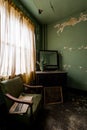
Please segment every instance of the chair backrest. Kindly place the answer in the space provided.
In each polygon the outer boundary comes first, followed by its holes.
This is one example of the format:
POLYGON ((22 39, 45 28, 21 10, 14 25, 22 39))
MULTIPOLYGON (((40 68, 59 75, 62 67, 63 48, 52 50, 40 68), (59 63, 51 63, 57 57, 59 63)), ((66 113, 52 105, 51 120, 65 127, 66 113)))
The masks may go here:
MULTIPOLYGON (((21 93, 21 91, 22 93, 24 88, 23 87, 23 83, 22 78, 18 76, 19 77, 16 77, 12 79, 5 80, 0 82, 0 86, 3 93, 3 94, 8 93, 15 97, 18 97, 21 93)), ((6 104, 8 108, 9 109, 13 103, 12 101, 6 98, 5 97, 6 104)))

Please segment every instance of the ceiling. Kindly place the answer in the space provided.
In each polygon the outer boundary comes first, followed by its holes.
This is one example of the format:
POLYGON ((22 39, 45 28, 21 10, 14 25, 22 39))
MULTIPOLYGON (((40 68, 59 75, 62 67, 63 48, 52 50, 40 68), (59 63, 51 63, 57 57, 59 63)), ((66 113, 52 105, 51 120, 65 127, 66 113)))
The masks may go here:
POLYGON ((41 23, 44 24, 48 24, 53 23, 57 21, 65 18, 66 17, 72 16, 74 14, 85 11, 87 10, 87 0, 20 0, 23 5, 28 9, 30 13, 32 13, 35 18, 41 23))

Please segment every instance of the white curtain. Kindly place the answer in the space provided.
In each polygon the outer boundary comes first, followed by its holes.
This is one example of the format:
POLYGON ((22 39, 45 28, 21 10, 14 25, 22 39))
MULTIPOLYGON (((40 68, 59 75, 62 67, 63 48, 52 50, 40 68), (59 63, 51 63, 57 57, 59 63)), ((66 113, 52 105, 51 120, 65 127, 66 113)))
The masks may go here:
POLYGON ((0 0, 0 75, 3 76, 12 76, 20 74, 24 75, 25 82, 28 82, 30 78, 31 80, 31 76, 35 71, 35 65, 36 61, 35 57, 36 51, 35 44, 34 27, 33 23, 28 19, 23 16, 22 12, 18 10, 13 6, 12 5, 8 0, 0 0))

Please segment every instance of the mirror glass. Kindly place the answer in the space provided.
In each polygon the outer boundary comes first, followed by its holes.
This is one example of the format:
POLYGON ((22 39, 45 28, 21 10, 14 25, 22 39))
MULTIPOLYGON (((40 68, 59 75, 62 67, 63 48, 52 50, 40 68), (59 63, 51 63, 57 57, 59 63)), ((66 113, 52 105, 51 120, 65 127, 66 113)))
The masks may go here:
POLYGON ((40 50, 39 61, 41 64, 42 62, 42 66, 43 65, 45 70, 58 70, 59 64, 58 51, 54 50, 40 50))

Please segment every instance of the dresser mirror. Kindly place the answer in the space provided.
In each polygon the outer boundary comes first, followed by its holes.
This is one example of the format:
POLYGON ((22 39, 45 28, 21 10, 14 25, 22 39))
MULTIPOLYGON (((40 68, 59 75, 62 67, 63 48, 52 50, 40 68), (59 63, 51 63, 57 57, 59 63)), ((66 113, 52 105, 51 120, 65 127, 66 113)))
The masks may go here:
POLYGON ((58 70, 59 68, 59 60, 58 51, 56 50, 40 50, 39 55, 39 61, 40 65, 44 66, 43 67, 43 70, 49 70, 47 71, 52 70, 58 70))

